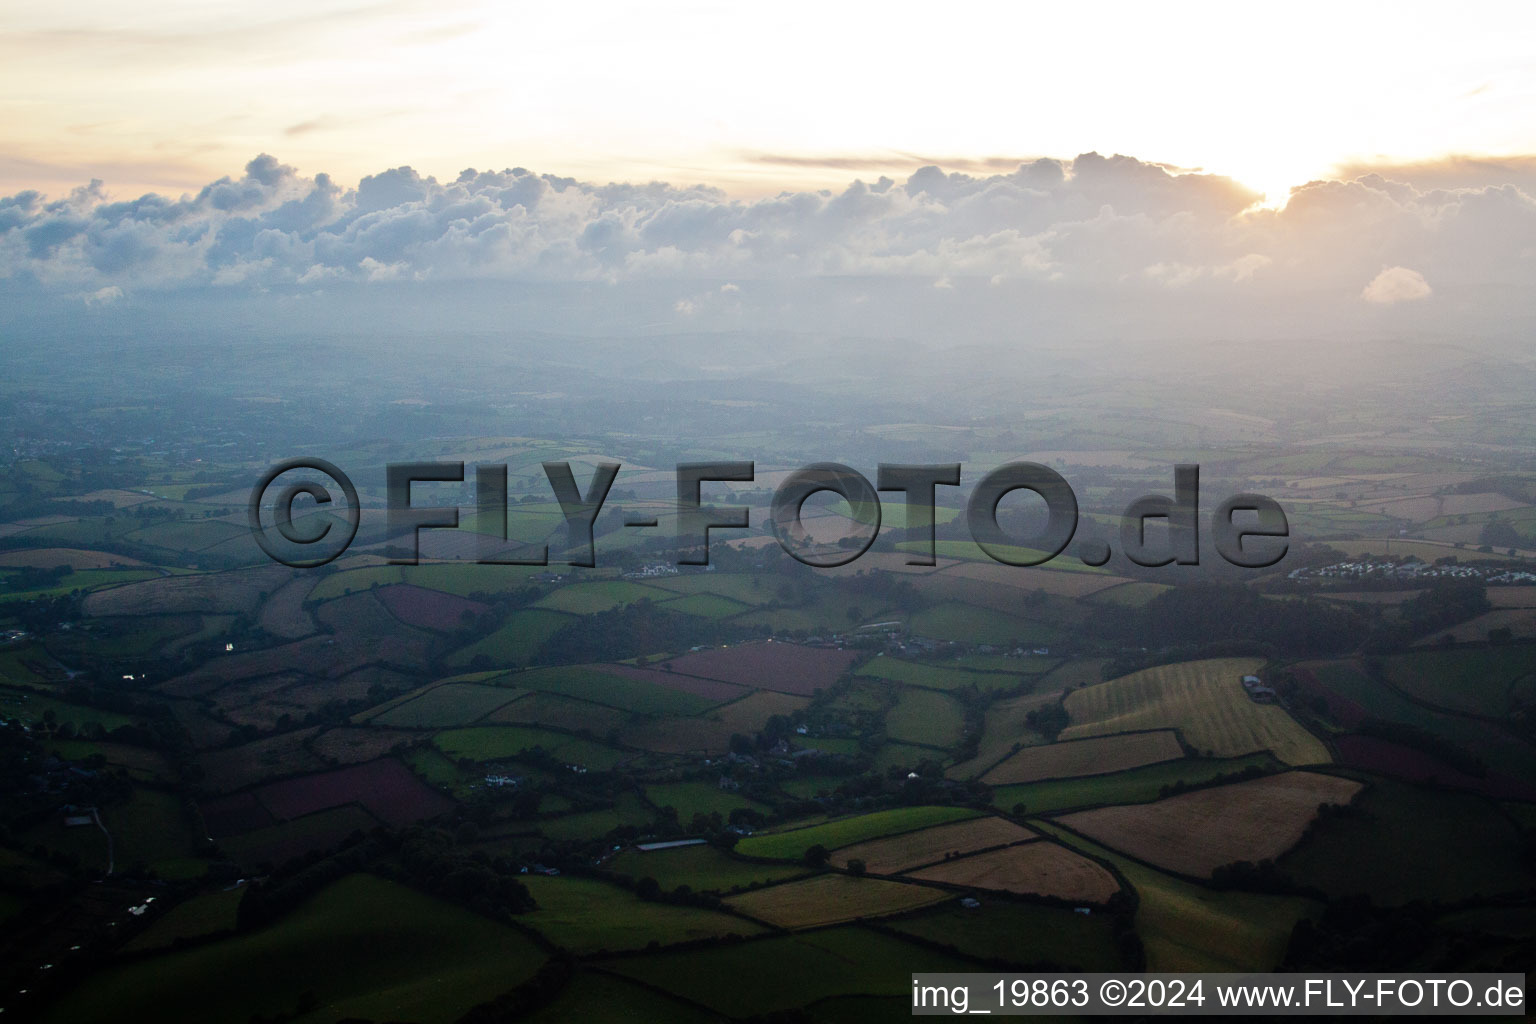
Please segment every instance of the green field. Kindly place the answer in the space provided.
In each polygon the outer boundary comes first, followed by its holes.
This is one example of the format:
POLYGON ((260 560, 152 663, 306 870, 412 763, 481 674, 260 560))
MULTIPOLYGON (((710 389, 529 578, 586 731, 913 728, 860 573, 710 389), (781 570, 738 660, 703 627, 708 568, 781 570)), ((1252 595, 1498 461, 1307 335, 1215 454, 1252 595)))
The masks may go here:
POLYGON ((906 686, 901 692, 897 704, 887 712, 885 723, 887 735, 894 741, 945 748, 952 746, 959 741, 964 726, 964 714, 960 705, 952 698, 940 693, 906 686))
POLYGON ((463 774, 455 763, 435 747, 424 745, 411 750, 404 758, 406 764, 416 773, 432 785, 459 793, 466 787, 470 779, 463 774))
POLYGON ((181 940, 187 940, 233 931, 235 927, 237 910, 245 891, 244 886, 199 894, 178 904, 122 948, 123 953, 137 953, 166 948, 181 940))
POLYGON ((655 588, 626 581, 595 581, 578 583, 564 586, 537 602, 534 607, 580 615, 587 615, 610 610, 642 600, 663 601, 672 595, 655 588))
POLYGON ((705 618, 716 619, 725 618, 748 611, 750 606, 717 595, 709 594, 694 594, 666 601, 662 606, 667 611, 705 618))
POLYGON ((652 876, 666 892, 685 884, 696 891, 727 891, 784 880, 804 873, 805 869, 797 866, 760 864, 735 859, 708 844, 651 851, 628 850, 617 855, 608 865, 612 871, 638 879, 652 876))
POLYGON ((560 630, 578 621, 576 617, 545 609, 526 609, 512 613, 501 627, 486 637, 451 654, 445 661, 451 666, 470 666, 482 655, 494 666, 520 666, 528 663, 547 640, 560 630))
POLYGON ((609 969, 702 1004, 735 1019, 794 1008, 838 995, 905 995, 910 999, 910 974, 917 971, 958 972, 980 969, 973 961, 919 947, 891 936, 856 926, 846 926, 796 936, 720 945, 703 949, 610 960, 609 969))
POLYGON ((723 817, 728 817, 731 811, 738 808, 755 808, 761 811, 765 807, 737 793, 722 790, 716 783, 705 781, 683 782, 655 784, 645 786, 647 796, 658 808, 670 806, 677 810, 680 822, 686 827, 695 814, 719 813, 723 817))
POLYGON ((1536 673, 1536 659, 1529 650, 1515 647, 1490 647, 1470 650, 1431 651, 1388 658, 1385 662, 1386 676, 1393 684, 1411 697, 1448 710, 1490 717, 1502 717, 1510 710, 1510 688, 1517 679, 1536 673))
POLYGON ((451 1023, 470 1008, 518 985, 535 971, 544 958, 531 941, 514 929, 371 875, 352 875, 330 886, 280 922, 261 930, 123 967, 109 967, 91 976, 50 1009, 46 1021, 154 1020, 167 1023, 247 1020, 257 1014, 314 1024, 346 1017, 451 1023))
POLYGON ((109 586, 136 582, 161 576, 162 572, 152 569, 126 569, 95 569, 77 570, 65 576, 57 584, 33 589, 0 592, 5 600, 29 600, 38 598, 53 597, 77 591, 87 591, 109 586))
POLYGON ((1139 898, 1134 925, 1146 951, 1148 971, 1195 971, 1260 972, 1273 970, 1282 960, 1296 921, 1316 914, 1320 908, 1316 902, 1299 897, 1265 895, 1231 891, 1216 891, 1185 882, 1046 824, 1044 829, 1083 853, 1112 863, 1130 882, 1139 898))
POLYGON ((556 840, 596 838, 622 826, 644 827, 653 823, 654 815, 633 793, 620 793, 612 807, 579 812, 551 819, 542 819, 537 822, 538 830, 544 835, 556 840))
POLYGON ((664 945, 736 934, 743 936, 761 933, 762 927, 740 918, 707 909, 645 901, 618 886, 591 879, 529 875, 523 879, 539 907, 518 919, 562 947, 578 953, 640 949, 653 942, 664 945))
POLYGON ((1019 803, 1025 804, 1025 813, 1033 815, 1102 805, 1144 803, 1158 799, 1162 787, 1181 782, 1192 785, 1254 766, 1269 770, 1279 770, 1284 766, 1266 752, 1228 759, 1186 759, 1155 764, 1106 775, 999 786, 993 789, 993 805, 1008 812, 1019 803))
POLYGON ((511 684, 532 690, 560 694, 641 714, 664 715, 692 715, 720 702, 680 690, 671 689, 648 681, 627 678, 590 666, 563 666, 558 668, 535 669, 508 677, 511 684))
POLYGON ((1030 683, 1031 677, 1020 674, 1027 663, 1022 659, 991 659, 1006 664, 1012 661, 1014 668, 1002 671, 976 671, 957 666, 905 661, 881 655, 873 658, 856 671, 856 675, 881 678, 924 688, 947 691, 973 687, 985 692, 997 690, 1010 690, 1030 683))
POLYGON ((520 1019, 528 1024, 590 1024, 596 1020, 606 1024, 711 1024, 717 1018, 700 1008, 666 996, 635 983, 603 973, 580 971, 552 1001, 520 1019))
POLYGON ((325 577, 309 596, 311 602, 325 601, 352 592, 364 591, 375 585, 382 586, 402 582, 463 597, 478 593, 493 594, 520 588, 534 575, 547 570, 540 567, 489 565, 466 563, 428 563, 412 566, 375 566, 333 573, 325 577))
POLYGON ((751 836, 741 839, 736 848, 737 852, 748 856, 783 859, 800 859, 811 846, 820 845, 829 850, 867 840, 976 816, 983 813, 970 808, 931 807, 904 807, 830 821, 819 825, 751 836))
POLYGON ((1030 645, 1049 642, 1057 636, 1054 630, 1042 624, 1006 615, 996 610, 955 602, 945 602, 920 611, 909 617, 908 626, 912 633, 922 636, 973 643, 1006 645, 1016 642, 1030 645))
POLYGON ((1318 678, 1329 690, 1361 706, 1369 716, 1385 720, 1406 723, 1436 735, 1483 761, 1489 768, 1528 782, 1536 782, 1536 746, 1490 724, 1460 715, 1437 711, 1414 702, 1368 676, 1351 662, 1334 662, 1313 666, 1318 678))
POLYGON ((1277 705, 1260 705, 1249 699, 1239 683, 1242 676, 1259 670, 1259 659, 1229 658, 1161 666, 1072 692, 1065 700, 1072 724, 1061 733, 1061 740, 1156 728, 1178 728, 1184 741, 1197 750, 1218 757, 1229 757, 1267 749, 1289 765, 1329 763, 1328 749, 1277 705))
MULTIPOLYGON (((995 560, 971 540, 940 540, 935 542, 935 554, 940 558, 987 562, 995 564, 995 560)), ((1108 570, 1102 567, 1091 567, 1072 557, 1069 549, 1047 563, 1051 570, 1107 574, 1108 570)), ((1039 550, 1015 545, 992 545, 1000 555, 1014 561, 1033 561, 1040 558, 1045 552, 1039 550)), ((896 548, 901 551, 920 551, 926 553, 927 547, 925 542, 903 541, 897 543, 896 548)))
POLYGON ((607 770, 628 757, 624 752, 594 741, 551 730, 523 726, 498 725, 494 726, 474 726, 443 731, 434 736, 434 742, 449 759, 467 758, 479 762, 508 758, 525 751, 538 748, 567 763, 581 765, 593 770, 607 770))
POLYGON ((712 595, 750 606, 757 606, 776 602, 777 577, 771 575, 712 572, 663 577, 650 581, 650 585, 678 594, 689 595, 712 595))
POLYGON ((1469 795, 1423 789, 1395 782, 1375 781, 1354 800, 1359 814, 1328 820, 1311 837, 1279 861, 1280 869, 1334 896, 1368 893, 1377 903, 1396 904, 1416 900, 1454 902, 1464 899, 1530 891, 1536 884, 1536 879, 1525 861, 1520 833, 1494 803, 1469 795), (1383 870, 1382 851, 1390 851, 1390 870, 1383 870))
POLYGON ((0 690, 0 718, 17 720, 34 727, 44 721, 47 712, 52 711, 57 722, 61 724, 68 722, 79 728, 94 722, 109 731, 123 725, 133 724, 133 718, 127 715, 69 703, 34 691, 5 688, 0 690))
POLYGON ((960 953, 982 959, 1007 961, 1018 966, 1099 972, 1122 970, 1127 967, 1118 947, 1111 919, 1101 915, 1080 915, 1069 909, 1009 901, 995 895, 984 898, 980 907, 967 909, 954 902, 924 913, 887 922, 887 927, 956 949, 960 953))
POLYGON ((311 851, 327 850, 337 846, 355 832, 368 833, 379 826, 379 821, 361 807, 350 804, 313 812, 289 821, 281 822, 220 840, 220 846, 228 856, 248 868, 259 868, 264 865, 280 866, 311 851))
POLYGON ((427 728, 465 725, 474 722, 523 694, 513 689, 469 683, 447 683, 435 687, 420 696, 394 706, 373 718, 370 724, 400 728, 427 728))

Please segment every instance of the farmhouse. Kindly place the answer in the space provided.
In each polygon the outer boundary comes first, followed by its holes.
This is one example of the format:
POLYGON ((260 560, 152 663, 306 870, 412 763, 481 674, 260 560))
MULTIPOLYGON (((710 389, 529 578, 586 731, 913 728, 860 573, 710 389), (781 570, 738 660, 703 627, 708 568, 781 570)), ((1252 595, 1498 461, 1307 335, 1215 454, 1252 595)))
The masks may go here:
POLYGON ((1243 675, 1242 684, 1249 698, 1258 703, 1276 703, 1278 699, 1278 694, 1273 688, 1263 685, 1261 678, 1255 675, 1243 675))

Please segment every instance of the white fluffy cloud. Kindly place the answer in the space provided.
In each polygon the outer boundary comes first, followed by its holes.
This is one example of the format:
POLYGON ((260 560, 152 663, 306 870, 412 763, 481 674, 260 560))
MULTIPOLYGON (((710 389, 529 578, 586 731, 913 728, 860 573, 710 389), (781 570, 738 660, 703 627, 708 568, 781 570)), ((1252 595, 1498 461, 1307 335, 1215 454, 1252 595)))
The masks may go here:
POLYGON ((1121 322, 1133 322, 1137 303, 1200 301, 1224 310, 1225 324, 1253 318, 1257 302, 1288 310, 1282 296, 1303 296, 1310 311, 1409 301, 1460 287, 1499 291, 1511 314, 1536 314, 1527 284, 1536 268, 1536 199, 1513 185, 1423 189, 1373 173, 1299 187, 1283 210, 1253 208, 1255 195, 1227 177, 1171 171, 1127 157, 1086 154, 1069 161, 1038 159, 1003 174, 976 176, 923 167, 905 181, 854 182, 840 191, 801 191, 746 202, 705 187, 677 188, 658 183, 598 185, 524 170, 466 171, 444 183, 404 167, 383 171, 346 190, 323 173, 309 178, 265 155, 193 195, 114 200, 99 181, 52 202, 31 191, 0 199, 0 286, 14 293, 148 300, 159 294, 322 296, 335 287, 391 289, 474 281, 652 288, 678 317, 735 316, 771 292, 780 309, 794 306, 785 289, 844 290, 843 307, 863 301, 869 280, 913 281, 938 318, 954 303, 975 302, 972 282, 1000 294, 1019 288, 1060 316, 1115 307, 1121 322))
POLYGON ((1399 265, 1382 270, 1362 291, 1361 296, 1365 301, 1382 305, 1388 305, 1427 298, 1432 290, 1421 274, 1414 270, 1399 265))

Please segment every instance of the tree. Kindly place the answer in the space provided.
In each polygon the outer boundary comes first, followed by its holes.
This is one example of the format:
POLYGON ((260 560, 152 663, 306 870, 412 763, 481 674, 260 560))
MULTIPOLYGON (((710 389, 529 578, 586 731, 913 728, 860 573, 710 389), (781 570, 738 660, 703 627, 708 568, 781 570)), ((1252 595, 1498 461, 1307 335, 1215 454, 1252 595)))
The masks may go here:
POLYGON ((814 867, 819 867, 826 864, 830 855, 828 850, 822 844, 815 844, 808 848, 804 855, 804 859, 807 864, 814 867))
POLYGON ((851 858, 847 863, 846 867, 850 874, 857 876, 861 876, 866 873, 867 867, 865 860, 857 858, 851 858))

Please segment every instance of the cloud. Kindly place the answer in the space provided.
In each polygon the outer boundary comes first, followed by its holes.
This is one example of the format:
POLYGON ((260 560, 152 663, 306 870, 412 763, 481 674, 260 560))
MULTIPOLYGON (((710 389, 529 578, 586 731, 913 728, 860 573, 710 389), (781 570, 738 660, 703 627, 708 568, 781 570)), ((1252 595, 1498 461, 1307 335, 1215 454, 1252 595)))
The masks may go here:
POLYGON ((1428 297, 1432 290, 1422 275, 1416 271, 1399 266, 1383 269, 1361 292, 1361 297, 1368 302, 1385 305, 1418 300, 1428 297))
POLYGON ((82 300, 87 307, 98 305, 107 305, 120 300, 123 296, 123 290, 116 286, 107 286, 96 291, 82 296, 82 300))
POLYGON ((1131 335, 1155 333, 1150 312, 1166 308, 1174 330, 1271 323, 1278 308, 1293 331, 1309 332, 1361 314, 1361 298, 1376 305, 1425 297, 1475 288, 1497 300, 1458 307, 1494 318, 1536 317, 1529 281, 1536 270, 1536 199, 1513 183, 1429 188, 1375 171, 1302 185, 1282 210, 1257 208, 1253 192, 1229 178, 1089 152, 1070 160, 1040 158, 984 173, 925 165, 906 177, 741 201, 709 187, 584 182, 524 169, 468 170, 445 182, 400 165, 344 187, 323 173, 309 177, 269 155, 177 199, 153 194, 119 202, 97 181, 54 201, 31 191, 0 199, 0 287, 72 301, 115 288, 151 304, 156 294, 244 296, 337 294, 338 289, 367 286, 372 297, 443 286, 483 287, 487 297, 508 286, 605 288, 618 309, 638 296, 704 327, 770 322, 887 331, 932 320, 958 336, 975 318, 995 317, 999 325, 1036 315, 1063 331, 1090 322, 1131 335), (966 282, 987 282, 989 300, 966 282))

